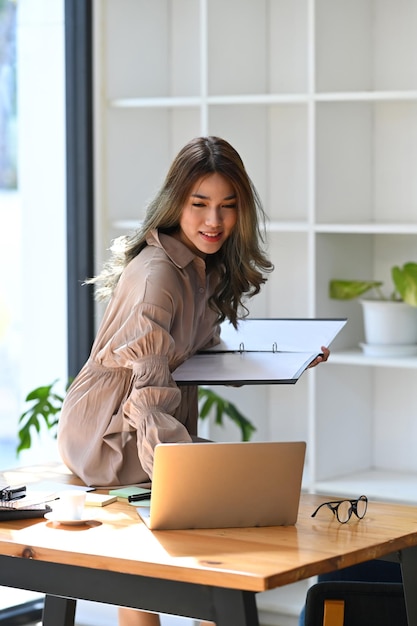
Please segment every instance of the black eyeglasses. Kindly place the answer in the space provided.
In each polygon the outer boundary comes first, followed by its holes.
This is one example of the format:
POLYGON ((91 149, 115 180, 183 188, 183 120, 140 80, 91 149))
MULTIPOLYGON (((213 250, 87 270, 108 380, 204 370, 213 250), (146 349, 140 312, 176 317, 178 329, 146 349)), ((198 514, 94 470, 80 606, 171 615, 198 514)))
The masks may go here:
POLYGON ((357 499, 352 500, 348 499, 325 502, 320 505, 310 517, 315 517, 318 511, 324 506, 328 507, 336 517, 339 522, 343 524, 348 522, 352 515, 353 512, 358 519, 362 519, 366 514, 368 501, 367 496, 362 495, 357 499))

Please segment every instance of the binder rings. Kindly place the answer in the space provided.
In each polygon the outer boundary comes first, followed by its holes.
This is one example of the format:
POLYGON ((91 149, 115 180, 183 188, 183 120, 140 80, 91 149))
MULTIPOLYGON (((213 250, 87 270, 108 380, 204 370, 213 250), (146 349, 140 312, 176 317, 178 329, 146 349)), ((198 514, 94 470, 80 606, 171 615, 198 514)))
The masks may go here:
POLYGON ((201 385, 256 384, 294 384, 312 361, 320 354, 322 346, 328 347, 346 323, 348 319, 258 319, 248 318, 241 321, 237 330, 227 321, 221 325, 221 342, 212 348, 198 353, 186 361, 173 372, 173 377, 178 385, 193 384, 201 385))

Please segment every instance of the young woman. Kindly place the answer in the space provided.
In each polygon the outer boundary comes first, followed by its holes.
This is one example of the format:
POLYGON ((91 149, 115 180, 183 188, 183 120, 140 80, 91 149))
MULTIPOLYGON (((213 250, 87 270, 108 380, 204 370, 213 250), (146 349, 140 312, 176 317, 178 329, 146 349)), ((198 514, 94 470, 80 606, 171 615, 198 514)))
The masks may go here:
MULTIPOLYGON (((152 479, 153 451, 156 444, 167 442, 191 442, 197 435, 197 387, 177 387, 171 373, 195 352, 219 341, 219 323, 227 319, 235 326, 246 313, 245 300, 258 293, 272 267, 262 248, 261 226, 264 215, 257 193, 236 150, 225 140, 215 137, 202 137, 191 140, 177 155, 159 192, 149 206, 143 225, 135 235, 116 240, 110 261, 95 280, 97 298, 110 298, 88 360, 72 384, 65 399, 59 423, 58 444, 63 462, 88 485, 109 485, 141 483, 152 479)), ((121 609, 120 622, 123 626, 157 624, 159 618, 152 614, 121 609)), ((323 347, 323 354, 313 364, 327 359, 328 350, 323 347)))

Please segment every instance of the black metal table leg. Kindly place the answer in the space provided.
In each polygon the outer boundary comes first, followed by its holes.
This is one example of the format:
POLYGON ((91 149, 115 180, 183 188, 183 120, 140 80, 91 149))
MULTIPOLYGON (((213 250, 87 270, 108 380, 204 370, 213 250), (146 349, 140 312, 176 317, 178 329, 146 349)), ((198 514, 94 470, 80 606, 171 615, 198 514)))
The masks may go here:
POLYGON ((258 614, 255 595, 254 593, 220 588, 213 588, 213 598, 216 614, 214 620, 216 626, 250 626, 259 626, 258 614))
POLYGON ((417 577, 417 546, 414 546, 401 551, 400 558, 401 567, 408 622, 409 626, 417 626, 417 589, 416 585, 417 577))
POLYGON ((74 626, 76 604, 76 600, 61 597, 46 595, 43 614, 43 620, 42 622, 43 626, 74 626))

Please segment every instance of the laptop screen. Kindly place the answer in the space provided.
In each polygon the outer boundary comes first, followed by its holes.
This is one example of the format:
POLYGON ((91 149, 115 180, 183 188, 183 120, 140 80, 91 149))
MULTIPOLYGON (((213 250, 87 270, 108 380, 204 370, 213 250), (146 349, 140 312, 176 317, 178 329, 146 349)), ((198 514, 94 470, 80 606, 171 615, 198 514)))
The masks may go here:
POLYGON ((138 507, 138 513, 151 529, 175 529, 241 527, 292 525, 297 521, 306 446, 305 442, 262 442, 208 443, 178 443, 160 444, 155 448, 154 469, 150 509, 138 507))

